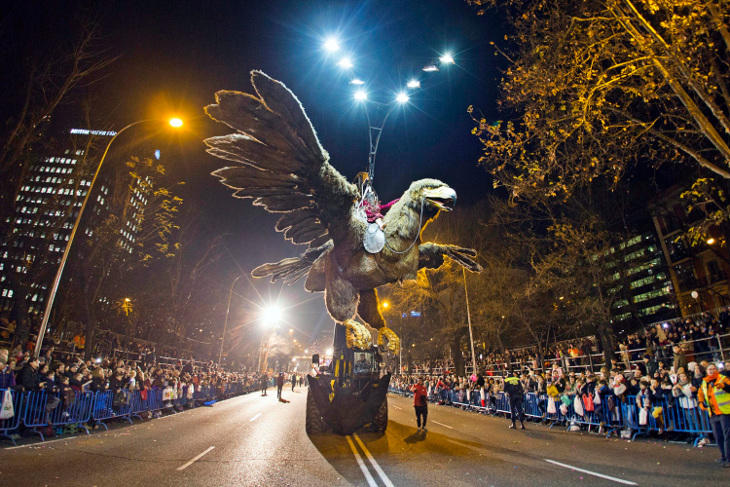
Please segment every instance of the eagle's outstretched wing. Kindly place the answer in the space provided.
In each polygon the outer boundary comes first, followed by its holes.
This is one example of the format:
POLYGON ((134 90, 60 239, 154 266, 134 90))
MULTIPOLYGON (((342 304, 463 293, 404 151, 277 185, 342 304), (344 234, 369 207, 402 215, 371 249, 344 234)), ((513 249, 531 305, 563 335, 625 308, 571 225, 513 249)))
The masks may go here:
POLYGON ((204 141, 210 154, 239 164, 215 170, 212 174, 220 178, 223 184, 236 190, 234 197, 254 199, 253 204, 273 213, 283 213, 276 225, 276 230, 284 233, 285 238, 295 244, 309 244, 310 248, 320 247, 331 238, 337 239, 347 231, 351 210, 360 195, 357 187, 349 182, 328 162, 329 156, 320 144, 313 127, 298 99, 284 84, 259 71, 251 71, 251 79, 256 95, 235 91, 218 91, 215 96, 217 103, 209 105, 204 109, 210 117, 235 129, 234 133, 209 138, 204 141))

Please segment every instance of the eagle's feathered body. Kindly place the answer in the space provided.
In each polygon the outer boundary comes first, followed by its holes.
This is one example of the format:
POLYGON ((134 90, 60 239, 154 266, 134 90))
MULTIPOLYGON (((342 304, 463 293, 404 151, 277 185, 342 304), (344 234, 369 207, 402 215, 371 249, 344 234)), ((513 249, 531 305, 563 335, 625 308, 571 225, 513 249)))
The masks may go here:
POLYGON ((375 288, 385 284, 415 278, 419 267, 440 267, 446 254, 473 272, 480 270, 475 251, 455 246, 420 242, 420 234, 430 220, 456 198, 455 191, 436 179, 425 179, 414 182, 383 218, 386 246, 377 254, 367 253, 362 244, 367 225, 357 205, 362 198, 357 187, 345 179, 332 165, 299 101, 283 84, 258 71, 252 71, 252 83, 258 96, 235 91, 216 92, 216 103, 205 108, 208 115, 236 130, 232 134, 205 139, 209 154, 238 163, 212 172, 226 185, 236 190, 234 197, 253 199, 254 206, 262 206, 269 212, 282 214, 275 228, 294 244, 307 244, 308 248, 301 256, 259 266, 252 273, 254 277, 271 276, 272 281, 282 280, 291 284, 306 275, 305 288, 310 291, 324 291, 327 310, 338 323, 349 323, 356 314, 373 327, 381 328, 386 325, 379 310, 375 288))

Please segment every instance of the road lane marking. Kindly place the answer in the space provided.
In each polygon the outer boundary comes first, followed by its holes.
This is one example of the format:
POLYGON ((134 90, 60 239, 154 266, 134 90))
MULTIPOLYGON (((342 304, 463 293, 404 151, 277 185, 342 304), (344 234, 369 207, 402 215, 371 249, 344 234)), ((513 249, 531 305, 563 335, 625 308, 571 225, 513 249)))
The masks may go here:
POLYGON ((387 487, 394 487, 393 483, 390 480, 381 468, 364 444, 360 438, 356 433, 352 433, 354 438, 363 451, 378 475, 385 485, 387 487))
POLYGON ((451 426, 438 422, 434 420, 431 420, 431 422, 445 427, 453 430, 454 428, 451 426))
POLYGON ((50 440, 22 445, 3 448, 7 450, 13 449, 17 449, 32 446, 42 446, 46 444, 61 441, 69 440, 75 438, 77 438, 77 436, 71 436, 71 437, 55 439, 56 440, 50 440))
POLYGON ((259 417, 260 417, 262 413, 259 413, 257 414, 248 421, 252 422, 254 421, 259 417))
POLYGON ((599 473, 580 468, 559 462, 552 460, 548 459, 544 459, 546 462, 569 469, 583 473, 615 482, 627 485, 639 485, 636 483, 631 481, 625 480, 599 473))
POLYGON ((390 405, 396 409, 401 410, 402 410, 402 408, 393 404, 390 405))
POLYGON ((210 447, 187 462, 181 466, 176 469, 177 471, 181 471, 185 469, 201 458, 213 449, 215 448, 214 446, 210 446, 210 447))
POLYGON ((349 434, 346 437, 347 441, 356 460, 361 470, 365 477, 369 487, 378 487, 377 484, 364 463, 353 442, 349 434))

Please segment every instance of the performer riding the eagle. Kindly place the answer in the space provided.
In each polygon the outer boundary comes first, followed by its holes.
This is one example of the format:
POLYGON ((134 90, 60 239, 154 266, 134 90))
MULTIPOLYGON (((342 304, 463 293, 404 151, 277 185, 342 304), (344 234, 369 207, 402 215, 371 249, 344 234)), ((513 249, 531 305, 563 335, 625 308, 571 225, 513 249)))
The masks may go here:
POLYGON ((378 344, 383 345, 385 339, 390 350, 397 351, 399 339, 386 325, 379 308, 376 288, 382 285, 415 278, 419 268, 440 268, 446 256, 473 272, 481 271, 475 250, 456 246, 421 241, 421 231, 442 211, 450 211, 456 199, 456 192, 443 182, 433 179, 415 181, 383 217, 385 247, 376 254, 365 251, 363 241, 368 223, 362 215, 360 188, 345 179, 329 162, 329 155, 322 147, 302 106, 293 93, 280 82, 259 71, 251 71, 251 79, 256 95, 235 91, 217 91, 215 103, 204 108, 209 117, 232 128, 236 132, 206 139, 207 151, 214 156, 237 163, 212 172, 225 185, 235 189, 234 198, 253 198, 253 206, 262 206, 269 212, 282 214, 275 228, 294 244, 307 244, 309 248, 300 256, 262 265, 253 270, 252 275, 259 278, 269 276, 273 282, 281 280, 290 284, 306 276, 305 288, 312 292, 324 291, 327 310, 336 322, 346 326, 349 347, 368 348, 372 339, 368 329, 354 319, 356 315, 372 327, 379 330, 378 344))

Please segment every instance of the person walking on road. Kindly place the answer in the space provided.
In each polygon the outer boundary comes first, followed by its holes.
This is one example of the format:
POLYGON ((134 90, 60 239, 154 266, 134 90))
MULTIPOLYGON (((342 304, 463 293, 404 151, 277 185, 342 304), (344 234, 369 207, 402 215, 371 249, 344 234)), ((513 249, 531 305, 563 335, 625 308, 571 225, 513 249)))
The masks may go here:
POLYGON ((281 400, 282 396, 282 390, 284 382, 284 373, 280 372, 276 380, 277 390, 277 399, 281 400))
POLYGON ((711 363, 706 370, 706 374, 698 391, 698 400, 700 408, 708 412, 714 437, 721 453, 721 458, 718 460, 724 468, 730 468, 730 378, 719 374, 717 366, 711 363))
POLYGON ((262 373, 259 379, 260 383, 261 390, 262 396, 266 396, 267 394, 268 382, 268 378, 266 374, 267 373, 262 373))
POLYGON ((524 391, 521 383, 515 372, 504 380, 504 391, 509 397, 511 413, 511 422, 510 429, 516 429, 516 420, 518 416, 521 424, 521 429, 525 430, 524 419, 524 407, 523 409, 524 391))
POLYGON ((418 429, 420 431, 427 432, 426 425, 428 412, 427 391, 421 378, 418 378, 417 383, 411 387, 411 390, 414 394, 414 406, 418 429))
POLYGON ((292 392, 294 392, 296 384, 297 384, 297 376, 296 374, 292 374, 290 380, 291 378, 291 388, 292 392))

